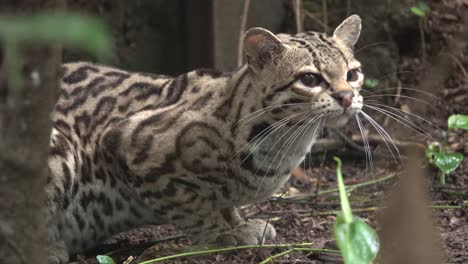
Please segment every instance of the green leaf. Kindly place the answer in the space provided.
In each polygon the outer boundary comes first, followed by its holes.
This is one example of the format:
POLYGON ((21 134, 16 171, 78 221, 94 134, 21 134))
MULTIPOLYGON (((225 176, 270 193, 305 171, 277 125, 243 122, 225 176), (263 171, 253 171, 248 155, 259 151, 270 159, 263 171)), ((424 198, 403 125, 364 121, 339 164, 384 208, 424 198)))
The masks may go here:
POLYGON ((80 14, 59 12, 49 13, 45 12, 26 16, 20 16, 8 17, 0 16, 0 39, 14 43, 25 43, 44 44, 61 43, 67 46, 82 49, 95 55, 101 60, 109 60, 112 56, 112 40, 110 31, 106 25, 99 19, 95 17, 80 14))
POLYGON ((337 218, 334 224, 334 234, 339 248, 342 253, 345 264, 361 264, 370 263, 377 255, 379 248, 379 242, 378 237, 375 231, 361 219, 355 216, 350 223, 346 222, 342 213, 340 213, 337 218))
POLYGON ((455 170, 459 165, 463 159, 463 154, 459 153, 445 153, 435 152, 434 155, 434 164, 445 174, 449 174, 455 170))
POLYGON ((468 130, 468 117, 467 115, 457 114, 455 115, 451 115, 448 120, 448 129, 458 128, 466 130, 468 130))
POLYGON ((422 17, 426 16, 425 15, 425 12, 419 8, 415 6, 414 6, 410 8, 410 11, 417 16, 422 17))
POLYGON ((340 201, 343 214, 346 221, 347 222, 351 222, 352 220, 352 215, 351 208, 349 204, 349 200, 348 200, 345 186, 343 181, 342 170, 342 162, 340 158, 336 157, 334 157, 334 159, 337 163, 337 172, 336 170, 338 186, 340 197, 340 201))
POLYGON ((110 257, 105 255, 100 255, 96 256, 96 258, 99 264, 115 264, 114 260, 110 257))
POLYGON ((369 89, 374 89, 379 85, 379 81, 376 79, 366 79, 364 82, 364 86, 369 89))
POLYGON ((430 10, 429 6, 424 2, 419 2, 418 4, 418 8, 425 13, 428 13, 430 10))

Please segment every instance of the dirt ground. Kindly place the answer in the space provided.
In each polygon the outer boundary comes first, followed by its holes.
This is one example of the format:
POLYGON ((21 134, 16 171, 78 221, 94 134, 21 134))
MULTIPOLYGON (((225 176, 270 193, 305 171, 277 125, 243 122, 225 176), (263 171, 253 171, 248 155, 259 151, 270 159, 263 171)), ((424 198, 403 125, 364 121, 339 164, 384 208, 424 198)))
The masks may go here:
MULTIPOLYGON (((382 212, 390 193, 399 186, 399 179, 405 175, 403 166, 407 158, 405 148, 419 149, 432 141, 442 139, 442 131, 414 116, 409 115, 412 121, 428 135, 424 137, 387 117, 373 113, 374 118, 393 136, 402 151, 403 158, 395 162, 376 132, 366 125, 372 136, 371 144, 374 166, 372 174, 361 147, 356 146, 361 138, 358 129, 352 125, 347 128, 345 135, 346 140, 325 152, 316 153, 306 160, 303 167, 294 171, 292 178, 282 189, 279 196, 262 203, 241 208, 244 217, 268 219, 276 228, 277 238, 267 244, 281 244, 310 242, 314 248, 336 249, 332 232, 336 213, 340 206, 337 192, 332 189, 336 187, 335 164, 331 159, 335 154, 344 160, 343 171, 346 185, 365 183, 349 192, 350 203, 356 214, 381 232, 382 224, 381 217, 399 218, 398 212, 389 216, 382 212), (382 179, 378 184, 370 181, 382 179)), ((409 74, 397 75, 402 88, 372 91, 366 95, 385 95, 382 102, 390 106, 419 115, 445 130, 448 116, 455 113, 468 114, 468 48, 466 40, 468 33, 468 1, 459 0, 447 1, 427 1, 432 10, 426 28, 428 55, 427 62, 423 63, 417 54, 400 54, 398 70, 409 74), (418 89, 432 94, 432 96, 417 93, 404 87, 418 89), (420 101, 405 97, 413 97, 427 101, 430 105, 424 105, 420 101), (430 85, 438 82, 441 86, 431 90, 430 85)), ((423 202, 430 207, 437 243, 441 249, 443 263, 468 263, 468 157, 448 179, 446 185, 440 186, 437 170, 427 163, 421 165, 425 168, 424 179, 429 199, 423 202)), ((193 250, 189 241, 179 236, 179 232, 172 226, 148 226, 117 236, 85 256, 78 256, 78 263, 96 263, 95 254, 110 254, 117 263, 134 263, 193 250)), ((290 248, 263 249, 242 250, 169 260, 164 263, 256 263, 290 248)), ((333 254, 295 252, 275 259, 274 263, 341 263, 340 256, 333 254)), ((455 130, 448 137, 449 150, 468 154, 468 132, 455 130)))

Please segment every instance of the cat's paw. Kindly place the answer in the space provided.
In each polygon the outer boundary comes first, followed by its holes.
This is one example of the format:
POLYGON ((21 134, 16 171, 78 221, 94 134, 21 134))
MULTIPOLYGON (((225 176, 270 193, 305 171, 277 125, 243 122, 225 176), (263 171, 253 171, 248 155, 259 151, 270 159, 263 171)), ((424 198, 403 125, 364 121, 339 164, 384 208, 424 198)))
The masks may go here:
POLYGON ((276 232, 273 226, 263 220, 259 219, 251 219, 233 229, 220 234, 216 238, 215 243, 220 245, 227 246, 250 245, 258 245, 263 243, 267 240, 275 238, 276 232))

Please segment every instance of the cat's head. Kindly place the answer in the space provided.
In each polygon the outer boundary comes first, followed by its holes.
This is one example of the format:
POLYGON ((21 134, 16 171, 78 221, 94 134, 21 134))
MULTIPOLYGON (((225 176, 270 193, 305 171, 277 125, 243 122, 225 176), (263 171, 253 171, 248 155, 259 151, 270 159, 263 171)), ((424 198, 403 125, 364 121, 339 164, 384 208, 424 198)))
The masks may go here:
POLYGON ((354 45, 357 41, 361 30, 361 21, 358 15, 353 15, 342 22, 335 30, 332 36, 315 32, 305 32, 293 36, 284 34, 275 35, 266 29, 260 28, 252 28, 246 32, 244 40, 245 49, 249 66, 255 81, 260 87, 264 87, 263 107, 270 107, 272 116, 276 119, 280 119, 295 115, 294 120, 301 122, 307 121, 316 116, 326 117, 326 126, 337 127, 344 125, 350 117, 360 111, 363 105, 363 99, 359 92, 363 83, 364 77, 361 69, 361 65, 354 57, 354 45))

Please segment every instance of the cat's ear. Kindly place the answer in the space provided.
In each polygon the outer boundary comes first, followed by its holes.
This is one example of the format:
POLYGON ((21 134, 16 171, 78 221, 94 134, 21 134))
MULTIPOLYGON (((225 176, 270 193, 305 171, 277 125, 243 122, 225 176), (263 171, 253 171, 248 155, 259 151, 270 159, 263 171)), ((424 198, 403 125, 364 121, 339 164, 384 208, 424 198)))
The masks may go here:
POLYGON ((344 20, 335 30, 333 34, 334 38, 338 39, 351 49, 354 45, 357 41, 359 37, 361 30, 361 20, 359 16, 357 15, 351 15, 351 16, 344 20))
POLYGON ((249 30, 245 33, 244 40, 244 47, 248 62, 255 70, 262 70, 265 64, 272 63, 285 48, 285 46, 278 37, 271 32, 265 29, 258 27, 249 30))

